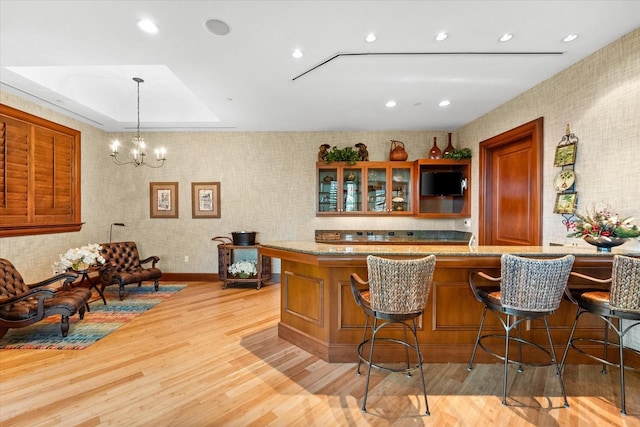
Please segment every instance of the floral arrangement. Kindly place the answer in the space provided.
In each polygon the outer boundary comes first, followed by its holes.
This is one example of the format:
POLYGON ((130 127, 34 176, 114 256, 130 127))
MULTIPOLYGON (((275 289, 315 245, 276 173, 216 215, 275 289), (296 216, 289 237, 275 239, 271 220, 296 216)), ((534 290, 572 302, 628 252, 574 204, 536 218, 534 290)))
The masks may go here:
POLYGON ((254 260, 242 260, 244 261, 239 261, 232 264, 228 269, 229 273, 235 276, 241 275, 253 276, 257 274, 257 262, 254 260))
POLYGON ((65 254, 60 256, 60 265, 63 269, 67 270, 71 269, 78 270, 81 264, 86 264, 86 268, 97 263, 104 264, 105 260, 99 253, 101 246, 97 244, 89 244, 79 248, 69 249, 65 254))
POLYGON ((609 238, 623 238, 621 239, 640 237, 640 230, 637 226, 632 224, 634 218, 621 216, 613 211, 608 205, 598 209, 594 206, 591 210, 589 210, 584 214, 576 213, 578 220, 569 222, 569 229, 573 230, 567 237, 581 237, 590 236, 596 238, 600 237, 609 238))

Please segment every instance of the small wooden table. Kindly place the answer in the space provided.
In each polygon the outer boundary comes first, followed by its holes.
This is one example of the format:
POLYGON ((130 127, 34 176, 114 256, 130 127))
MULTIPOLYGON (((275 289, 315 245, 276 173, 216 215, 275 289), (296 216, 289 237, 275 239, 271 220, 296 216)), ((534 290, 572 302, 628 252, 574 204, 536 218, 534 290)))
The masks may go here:
MULTIPOLYGON (((76 270, 70 269, 80 276, 80 280, 72 283, 71 286, 74 287, 85 287, 90 290, 95 289, 103 301, 104 305, 106 305, 106 299, 103 293, 94 281, 89 278, 89 273, 98 272, 104 267, 96 265, 83 270, 76 270)), ((63 290, 67 290, 66 285, 67 284, 63 285, 63 290)), ((88 303, 87 306, 88 309, 88 303)))
POLYGON ((271 278, 271 258, 260 254, 258 244, 252 245, 235 245, 231 242, 227 242, 225 239, 232 240, 225 237, 215 237, 211 239, 222 242, 218 247, 218 271, 219 277, 223 282, 223 289, 226 289, 229 284, 234 283, 256 283, 259 290, 264 282, 271 278), (250 250, 255 252, 257 259, 257 275, 246 278, 242 278, 235 276, 229 274, 228 269, 235 261, 235 251, 250 250))

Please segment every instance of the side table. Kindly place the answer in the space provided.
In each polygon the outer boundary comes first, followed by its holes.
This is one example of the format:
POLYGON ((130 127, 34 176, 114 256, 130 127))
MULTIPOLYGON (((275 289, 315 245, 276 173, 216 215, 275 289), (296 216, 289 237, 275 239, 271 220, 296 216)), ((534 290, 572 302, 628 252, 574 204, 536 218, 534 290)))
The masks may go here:
POLYGON ((221 242, 218 246, 218 269, 219 277, 223 282, 223 289, 226 289, 229 284, 234 283, 256 283, 256 289, 260 289, 264 282, 271 278, 271 258, 260 254, 258 244, 252 245, 233 245, 231 239, 223 236, 211 238, 221 242), (257 259, 257 275, 246 278, 241 278, 229 274, 228 269, 235 261, 236 251, 248 250, 255 252, 257 259))
MULTIPOLYGON (((98 272, 104 267, 96 265, 83 270, 72 270, 80 276, 80 280, 72 283, 71 286, 85 287, 90 290, 95 289, 103 301, 104 305, 106 305, 106 299, 103 293, 96 283, 89 278, 89 274, 94 272, 98 272)), ((67 290, 65 285, 63 285, 63 290, 67 290)), ((87 306, 88 309, 88 303, 87 306)))

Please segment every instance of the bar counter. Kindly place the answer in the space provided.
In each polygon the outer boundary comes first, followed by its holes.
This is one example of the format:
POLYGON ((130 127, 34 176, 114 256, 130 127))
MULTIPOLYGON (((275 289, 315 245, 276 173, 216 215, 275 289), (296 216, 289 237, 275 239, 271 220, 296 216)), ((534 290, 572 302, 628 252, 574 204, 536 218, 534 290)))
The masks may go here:
MULTIPOLYGON (((363 279, 367 277, 366 256, 370 254, 390 258, 407 259, 436 254, 436 266, 432 286, 424 315, 419 319, 418 334, 421 350, 427 363, 468 362, 478 329, 483 306, 473 297, 468 284, 469 271, 480 270, 494 276, 500 276, 500 256, 505 253, 528 257, 554 258, 572 253, 576 257, 573 270, 600 278, 608 278, 611 274, 612 253, 640 257, 640 252, 628 251, 619 246, 610 253, 597 252, 595 247, 569 246, 480 246, 476 247, 447 245, 353 245, 290 241, 261 243, 260 254, 281 259, 281 317, 278 326, 279 336, 328 362, 357 362, 356 349, 361 340, 365 316, 353 300, 350 284, 350 273, 358 273, 363 279)), ((563 300, 561 306, 549 320, 556 352, 561 352, 567 340, 577 308, 567 300, 563 300)), ((603 323, 593 316, 582 316, 575 336, 602 337, 603 323)), ((527 322, 523 332, 523 338, 531 339, 544 347, 547 342, 543 323, 527 322)), ((572 277, 569 282, 569 288, 594 288, 593 283, 572 277)), ((485 330, 503 331, 495 316, 487 315, 485 330)), ((570 351, 568 363, 590 363, 588 359, 570 351)), ((477 352, 477 362, 495 362, 493 358, 483 352, 477 352)), ((384 354, 391 361, 403 359, 390 348, 384 354)))

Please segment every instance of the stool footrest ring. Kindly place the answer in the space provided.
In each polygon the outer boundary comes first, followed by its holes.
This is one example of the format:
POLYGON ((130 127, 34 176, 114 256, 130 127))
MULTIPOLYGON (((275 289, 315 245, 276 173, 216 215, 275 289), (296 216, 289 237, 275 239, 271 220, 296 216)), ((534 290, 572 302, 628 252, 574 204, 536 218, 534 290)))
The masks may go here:
MULTIPOLYGON (((543 363, 539 363, 525 362, 512 359, 507 359, 508 363, 516 364, 520 365, 537 367, 550 366, 554 364, 552 355, 550 351, 535 343, 518 337, 509 337, 510 341, 526 345, 537 349, 545 354, 549 357, 550 361, 543 363)), ((486 338, 500 338, 504 343, 505 335, 496 334, 482 335, 477 344, 486 352, 503 361, 507 355, 504 356, 494 352, 485 346, 482 341, 486 338)))
MULTIPOLYGON (((357 350, 359 358, 365 364, 378 369, 389 372, 398 372, 408 374, 415 370, 420 368, 420 365, 424 363, 422 355, 419 351, 420 358, 419 362, 415 365, 404 368, 395 368, 377 363, 371 363, 363 354, 362 349, 366 344, 371 342, 371 339, 367 339, 360 343, 357 350)), ((376 337, 376 342, 384 341, 399 344, 416 352, 415 346, 412 345, 404 341, 398 339, 386 337, 376 337)), ((406 363, 404 362, 388 362, 391 363, 406 363)))
MULTIPOLYGON (((577 342, 585 342, 597 344, 602 346, 606 345, 619 350, 619 343, 615 342, 606 342, 603 340, 591 338, 575 338, 570 341, 569 345, 578 352, 590 358, 606 365, 619 368, 620 364, 597 356, 589 352, 575 344, 577 342)), ((626 346, 624 346, 622 351, 628 351, 636 355, 640 356, 640 351, 626 346)), ((625 365, 625 370, 640 372, 640 368, 625 365)), ((615 355, 619 355, 618 350, 616 350, 615 355)))

